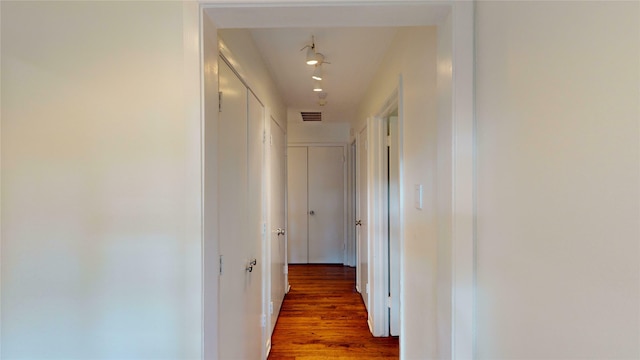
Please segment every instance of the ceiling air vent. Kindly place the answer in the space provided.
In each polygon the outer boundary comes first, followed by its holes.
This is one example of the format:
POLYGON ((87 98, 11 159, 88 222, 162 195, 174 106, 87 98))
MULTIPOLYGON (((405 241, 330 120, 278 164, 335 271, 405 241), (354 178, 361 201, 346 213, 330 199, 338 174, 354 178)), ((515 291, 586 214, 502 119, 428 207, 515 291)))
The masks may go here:
POLYGON ((301 114, 303 121, 321 121, 322 119, 322 113, 320 112, 301 112, 301 114))

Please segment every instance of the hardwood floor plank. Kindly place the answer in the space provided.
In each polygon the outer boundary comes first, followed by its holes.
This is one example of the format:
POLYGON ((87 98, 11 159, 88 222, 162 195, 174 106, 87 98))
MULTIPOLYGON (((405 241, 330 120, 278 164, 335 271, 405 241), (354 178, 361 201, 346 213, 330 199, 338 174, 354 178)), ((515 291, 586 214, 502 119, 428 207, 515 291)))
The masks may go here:
POLYGON ((272 348, 269 356, 269 360, 374 359, 399 359, 399 337, 375 338, 370 334, 367 323, 367 315, 362 299, 355 289, 355 268, 346 267, 341 265, 289 265, 289 281, 292 289, 285 298, 272 338, 272 348))

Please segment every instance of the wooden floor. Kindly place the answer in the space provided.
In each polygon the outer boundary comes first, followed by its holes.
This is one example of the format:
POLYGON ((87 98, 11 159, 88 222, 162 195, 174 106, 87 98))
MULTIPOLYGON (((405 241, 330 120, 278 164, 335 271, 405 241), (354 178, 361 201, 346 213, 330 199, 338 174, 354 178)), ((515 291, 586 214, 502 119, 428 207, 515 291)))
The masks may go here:
POLYGON ((269 360, 312 359, 399 359, 399 344, 398 337, 374 338, 369 331, 367 323, 367 315, 361 296, 355 289, 355 268, 345 267, 341 265, 289 265, 289 281, 292 289, 286 296, 272 338, 272 348, 269 356, 269 360))

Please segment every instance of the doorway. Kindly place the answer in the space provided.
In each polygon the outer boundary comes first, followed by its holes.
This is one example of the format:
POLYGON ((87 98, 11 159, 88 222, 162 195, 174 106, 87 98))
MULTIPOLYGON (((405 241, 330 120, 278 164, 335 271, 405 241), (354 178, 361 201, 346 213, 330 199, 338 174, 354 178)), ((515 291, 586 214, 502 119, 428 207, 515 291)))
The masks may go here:
MULTIPOLYGON (((456 178, 451 182, 453 191, 456 195, 452 211, 455 239, 453 250, 455 276, 447 287, 457 290, 452 296, 453 311, 451 337, 456 338, 451 350, 455 350, 455 358, 466 358, 472 346, 472 334, 465 331, 473 321, 473 292, 466 289, 473 289, 472 273, 473 255, 473 219, 466 215, 472 213, 473 146, 473 138, 468 135, 473 133, 472 101, 473 57, 473 4, 469 2, 447 2, 442 4, 445 16, 450 10, 453 27, 451 38, 455 68, 452 84, 453 114, 447 122, 452 125, 452 137, 456 139, 452 147, 452 161, 456 178)), ((286 26, 314 26, 319 21, 303 15, 309 12, 307 7, 297 16, 288 17, 293 23, 282 20, 282 16, 265 16, 259 15, 271 4, 244 6, 237 6, 237 2, 215 2, 201 6, 212 15, 214 27, 256 27, 255 19, 263 19, 259 26, 269 27, 286 26), (236 12, 257 12, 256 16, 244 16, 232 15, 236 12)), ((205 54, 203 64, 204 92, 202 100, 204 110, 204 154, 211 154, 213 148, 213 157, 207 157, 207 162, 203 163, 205 194, 215 194, 218 185, 211 175, 216 173, 215 150, 218 145, 217 135, 208 130, 217 126, 218 118, 216 107, 217 68, 209 62, 210 56, 205 54)), ((217 358, 219 316, 217 312, 219 295, 217 275, 210 281, 214 273, 206 269, 218 268, 217 252, 204 250, 209 256, 204 257, 205 279, 204 285, 205 319, 204 355, 208 358, 217 358)), ((205 249, 216 248, 221 236, 216 231, 218 222, 205 215, 204 228, 205 249)), ((219 202, 218 196, 204 195, 204 214, 216 214, 219 202)), ((323 23, 318 26, 340 26, 355 25, 343 17, 329 24, 323 23)), ((335 14, 335 6, 356 7, 371 5, 349 5, 345 3, 331 3, 331 11, 335 14)), ((412 298, 412 289, 406 288, 400 292, 403 299, 412 298)), ((425 1, 410 4, 436 8, 441 5, 432 5, 425 1)), ((415 339, 400 345, 405 349, 415 347, 415 339)), ((440 17, 434 19, 428 24, 438 24, 440 17)), ((282 12, 284 6, 270 10, 282 12)), ((217 48, 209 53, 217 57, 217 48)), ((306 7, 294 4, 290 7, 306 7)), ((409 317, 401 314, 404 320, 409 317)))

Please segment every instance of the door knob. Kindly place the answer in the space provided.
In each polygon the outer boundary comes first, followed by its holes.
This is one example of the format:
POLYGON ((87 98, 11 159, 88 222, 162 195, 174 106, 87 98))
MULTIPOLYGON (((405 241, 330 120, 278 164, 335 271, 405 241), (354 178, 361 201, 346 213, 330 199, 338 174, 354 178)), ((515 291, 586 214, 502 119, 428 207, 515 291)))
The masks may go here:
POLYGON ((309 213, 311 215, 315 215, 315 213, 312 209, 309 213))
POLYGON ((356 220, 355 224, 356 226, 360 226, 362 225, 362 221, 360 220, 356 220))

